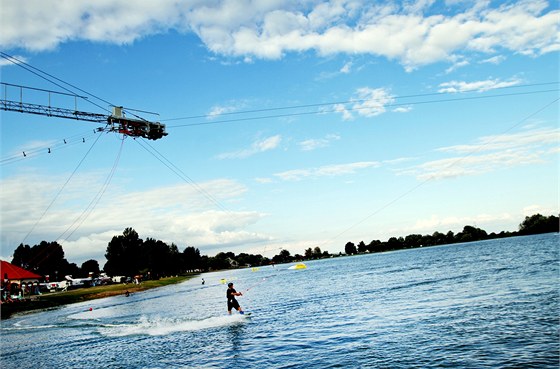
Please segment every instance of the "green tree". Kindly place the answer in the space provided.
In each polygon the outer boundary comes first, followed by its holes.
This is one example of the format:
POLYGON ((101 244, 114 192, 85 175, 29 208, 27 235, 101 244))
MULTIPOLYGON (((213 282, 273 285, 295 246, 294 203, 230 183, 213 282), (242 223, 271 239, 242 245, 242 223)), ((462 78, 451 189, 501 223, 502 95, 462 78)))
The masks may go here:
POLYGON ((322 254, 322 252, 319 246, 318 246, 314 248, 313 253, 313 258, 321 258, 322 254))
MULTIPOLYGON (((78 267, 76 263, 70 263, 66 262, 66 266, 64 270, 65 270, 67 271, 66 272, 62 274, 67 275, 77 276, 82 275, 82 270, 78 267)), ((63 278, 58 278, 61 279, 63 278)))
POLYGON ((168 261, 167 270, 169 275, 177 275, 181 273, 182 271, 182 254, 180 253, 178 248, 176 244, 172 243, 170 247, 169 246, 170 256, 169 254, 170 260, 168 261))
POLYGON ((456 242, 469 242, 483 240, 487 239, 488 236, 486 231, 481 229, 468 225, 463 227, 463 231, 458 233, 455 237, 456 242))
POLYGON ((397 237, 392 237, 388 239, 387 244, 387 249, 390 250, 397 250, 402 248, 402 243, 403 245, 404 240, 402 237, 396 238, 397 237))
POLYGON ((360 241, 357 247, 358 254, 359 253, 363 253, 367 251, 367 247, 365 243, 363 242, 365 241, 360 241))
POLYGON ((82 277, 86 277, 91 273, 95 275, 97 275, 100 273, 100 269, 99 264, 97 260, 90 259, 83 263, 82 264, 80 270, 81 268, 81 275, 82 277))
POLYGON ((236 256, 236 259, 240 266, 249 266, 256 265, 255 260, 252 256, 246 253, 241 253, 236 256))
POLYGON ((209 271, 211 267, 210 266, 210 257, 206 255, 201 255, 200 262, 200 269, 204 271, 209 271))
POLYGON ((531 216, 527 216, 524 220, 519 226, 519 233, 523 235, 538 234, 542 233, 559 232, 560 230, 559 218, 553 215, 546 217, 540 214, 536 214, 531 216))
POLYGON ((418 247, 422 245, 422 235, 418 234, 411 234, 407 236, 406 236, 404 240, 404 245, 402 246, 406 246, 408 248, 414 248, 418 247))
POLYGON ((367 249, 368 251, 373 253, 374 252, 378 252, 382 251, 381 248, 382 245, 381 241, 377 240, 373 240, 368 244, 367 249))
POLYGON ((79 274, 79 269, 75 264, 71 264, 66 260, 62 246, 56 242, 41 241, 41 243, 32 247, 21 244, 14 252, 14 256, 12 260, 12 264, 19 266, 42 276, 49 275, 50 280, 61 279, 66 275, 73 275, 75 276, 79 274))
POLYGON ((122 275, 127 276, 132 276, 138 273, 140 269, 140 262, 143 252, 142 247, 143 241, 135 230, 131 228, 126 228, 121 236, 114 236, 108 245, 105 256, 107 260, 107 262, 104 267, 105 272, 109 275, 114 276, 122 275))
POLYGON ((31 249, 30 245, 26 245, 20 244, 15 250, 13 254, 13 258, 11 262, 12 264, 20 267, 25 269, 29 269, 30 267, 29 263, 32 256, 31 249))
POLYGON ((290 251, 282 249, 279 254, 275 255, 272 259, 273 262, 278 263, 285 263, 293 261, 291 256, 290 251))
POLYGON ((348 255, 353 255, 357 253, 357 249, 354 243, 350 242, 347 242, 345 246, 345 253, 348 255))
POLYGON ((435 245, 442 245, 448 243, 447 238, 446 240, 446 235, 440 232, 437 231, 432 234, 432 244, 435 245))
POLYGON ((209 258, 209 267, 211 270, 215 270, 228 269, 232 267, 231 261, 234 256, 234 254, 230 252, 227 253, 221 252, 215 256, 211 258, 209 258))
POLYGON ((198 269, 201 269, 202 267, 200 251, 196 247, 189 246, 184 249, 182 257, 183 257, 183 266, 186 271, 193 272, 198 269))
POLYGON ((448 231, 447 235, 446 233, 446 238, 445 242, 446 244, 450 244, 455 242, 455 236, 454 232, 450 231, 448 231))
POLYGON ((140 271, 144 274, 150 273, 151 278, 158 279, 170 274, 169 267, 174 257, 178 255, 172 255, 171 248, 165 243, 163 241, 147 238, 143 243, 142 247, 143 249, 142 258, 138 265, 140 271))

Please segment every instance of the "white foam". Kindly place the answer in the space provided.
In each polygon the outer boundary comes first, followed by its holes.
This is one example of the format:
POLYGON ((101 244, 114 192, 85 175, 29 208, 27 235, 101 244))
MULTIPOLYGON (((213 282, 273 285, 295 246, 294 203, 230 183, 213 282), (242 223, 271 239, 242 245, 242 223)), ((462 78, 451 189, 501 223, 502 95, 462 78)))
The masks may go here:
POLYGON ((123 324, 105 325, 99 330, 101 334, 111 337, 120 337, 134 335, 143 335, 158 336, 181 332, 201 330, 239 324, 247 320, 243 315, 234 314, 230 315, 216 317, 212 317, 200 320, 191 320, 169 319, 141 317, 138 322, 131 324, 123 324))
POLYGON ((35 330, 55 328, 58 326, 54 325, 47 325, 31 326, 27 326, 16 324, 15 323, 13 327, 2 327, 2 330, 6 330, 7 331, 11 330, 15 331, 22 330, 35 330))

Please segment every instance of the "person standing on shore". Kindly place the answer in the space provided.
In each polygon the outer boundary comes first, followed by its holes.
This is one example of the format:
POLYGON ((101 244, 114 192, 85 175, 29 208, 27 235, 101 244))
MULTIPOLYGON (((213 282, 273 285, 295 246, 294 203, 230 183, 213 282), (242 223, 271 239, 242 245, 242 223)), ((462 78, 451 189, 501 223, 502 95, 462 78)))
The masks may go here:
POLYGON ((233 283, 229 282, 231 283, 228 283, 228 288, 226 292, 227 302, 228 314, 232 315, 231 314, 232 308, 236 309, 240 314, 244 314, 244 313, 235 297, 238 296, 242 296, 242 292, 237 292, 233 287, 233 283))

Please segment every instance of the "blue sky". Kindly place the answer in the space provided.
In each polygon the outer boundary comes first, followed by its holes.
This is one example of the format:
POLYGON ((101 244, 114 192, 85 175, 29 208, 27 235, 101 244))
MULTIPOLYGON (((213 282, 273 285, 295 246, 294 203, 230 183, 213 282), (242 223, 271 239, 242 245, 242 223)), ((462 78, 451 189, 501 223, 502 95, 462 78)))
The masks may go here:
MULTIPOLYGON (((130 226, 143 238, 151 237, 183 247, 194 246, 208 256, 224 251, 256 253, 271 257, 284 248, 294 254, 317 246, 334 254, 344 250, 345 243, 450 230, 457 232, 466 224, 492 231, 515 230, 527 214, 558 214, 559 128, 558 79, 560 40, 558 2, 549 1, 407 1, 403 2, 337 1, 134 1, 27 1, 1 1, 1 51, 38 69, 34 73, 1 58, 1 82, 65 92, 62 87, 89 98, 77 102, 79 110, 106 114, 112 104, 155 113, 141 116, 166 124, 169 135, 154 142, 110 133, 95 133, 96 123, 1 111, 1 254, 6 260, 21 242, 32 245, 44 240, 61 242, 68 260, 79 264, 93 257, 103 265, 107 242, 130 226)), ((74 108, 73 97, 53 96, 51 105, 74 108)), ((48 95, 24 91, 28 102, 47 104, 48 95)), ((9 87, 2 90, 2 98, 19 99, 19 90, 9 87)))

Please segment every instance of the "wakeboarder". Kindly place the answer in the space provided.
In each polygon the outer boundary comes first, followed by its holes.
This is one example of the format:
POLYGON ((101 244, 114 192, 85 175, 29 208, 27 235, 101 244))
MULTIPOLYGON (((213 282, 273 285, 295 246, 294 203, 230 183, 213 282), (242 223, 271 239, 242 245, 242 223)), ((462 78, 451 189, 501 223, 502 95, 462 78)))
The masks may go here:
POLYGON ((240 314, 244 314, 244 313, 235 297, 238 296, 242 296, 242 292, 237 292, 233 287, 233 283, 229 282, 231 283, 228 283, 228 288, 226 292, 227 302, 228 314, 232 315, 231 314, 232 308, 235 308, 240 314))

